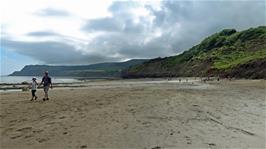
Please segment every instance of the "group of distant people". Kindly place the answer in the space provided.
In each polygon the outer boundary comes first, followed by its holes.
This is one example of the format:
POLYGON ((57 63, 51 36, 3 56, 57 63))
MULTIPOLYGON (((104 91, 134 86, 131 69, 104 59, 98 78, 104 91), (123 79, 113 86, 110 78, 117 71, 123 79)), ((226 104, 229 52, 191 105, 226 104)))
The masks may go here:
POLYGON ((31 101, 35 100, 39 97, 36 96, 37 88, 41 86, 42 85, 43 85, 44 95, 43 101, 48 100, 49 100, 48 94, 49 88, 50 88, 54 87, 52 86, 52 82, 51 78, 48 73, 48 71, 46 71, 45 70, 44 75, 40 84, 38 86, 37 80, 34 76, 34 78, 32 78, 32 82, 30 88, 31 86, 31 90, 32 96, 31 101))

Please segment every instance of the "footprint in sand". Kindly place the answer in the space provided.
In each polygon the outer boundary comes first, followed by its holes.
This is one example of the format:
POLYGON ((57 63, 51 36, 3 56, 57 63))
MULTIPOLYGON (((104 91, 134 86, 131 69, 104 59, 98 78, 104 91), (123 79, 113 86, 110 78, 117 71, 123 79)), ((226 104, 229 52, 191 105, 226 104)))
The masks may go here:
POLYGON ((80 116, 82 119, 86 118, 86 114, 85 116, 82 112, 80 115, 80 116))
POLYGON ((58 118, 60 119, 65 119, 66 117, 65 116, 61 116, 61 117, 58 118))
POLYGON ((26 138, 24 139, 34 137, 34 135, 32 134, 28 135, 27 135, 23 138, 26 138))
POLYGON ((175 133, 171 132, 170 135, 173 135, 175 133))
POLYGON ((150 149, 161 149, 161 147, 159 146, 155 146, 157 147, 153 147, 150 149))
POLYGON ((17 129, 17 131, 24 132, 32 130, 32 127, 23 127, 25 128, 17 129))
POLYGON ((48 138, 44 139, 46 138, 37 138, 39 139, 35 139, 40 143, 41 143, 45 142, 49 140, 48 138))
POLYGON ((150 122, 146 121, 141 123, 143 124, 141 125, 144 125, 144 127, 149 127, 153 124, 150 122))
POLYGON ((189 138, 191 137, 185 136, 187 143, 188 144, 192 144, 192 140, 189 138))
POLYGON ((23 135, 16 135, 9 138, 14 139, 21 137, 23 135))
POLYGON ((56 123, 57 122, 48 122, 45 124, 50 125, 52 125, 56 123))
POLYGON ((210 146, 216 146, 216 144, 212 143, 207 144, 210 146))
POLYGON ((87 148, 87 145, 83 145, 79 147, 82 149, 87 148))
POLYGON ((9 122, 11 123, 19 121, 17 120, 10 120, 9 122))

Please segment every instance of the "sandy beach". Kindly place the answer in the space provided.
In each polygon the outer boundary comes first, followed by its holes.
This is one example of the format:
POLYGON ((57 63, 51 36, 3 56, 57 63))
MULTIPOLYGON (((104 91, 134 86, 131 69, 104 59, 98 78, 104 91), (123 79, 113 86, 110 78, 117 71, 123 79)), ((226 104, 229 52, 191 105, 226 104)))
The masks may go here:
POLYGON ((1 92, 1 123, 0 127, 1 139, 1 148, 54 148, 119 148, 123 149, 128 148, 146 149, 173 148, 265 148, 266 136, 265 137, 266 127, 266 80, 239 80, 227 81, 227 80, 207 82, 194 81, 182 82, 175 80, 115 80, 111 81, 88 82, 80 87, 73 87, 55 88, 50 91, 50 100, 45 102, 41 100, 43 93, 41 89, 36 92, 39 97, 36 101, 30 101, 30 92, 14 91, 16 92, 1 92))

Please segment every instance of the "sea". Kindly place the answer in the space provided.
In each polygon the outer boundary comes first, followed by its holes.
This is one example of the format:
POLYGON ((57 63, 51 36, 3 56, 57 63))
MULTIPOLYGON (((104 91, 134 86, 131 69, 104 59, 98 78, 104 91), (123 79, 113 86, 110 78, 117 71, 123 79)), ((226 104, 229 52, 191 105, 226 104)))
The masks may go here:
MULTIPOLYGON (((0 82, 1 84, 6 83, 21 83, 26 81, 27 82, 31 82, 33 77, 35 76, 1 76, 0 82)), ((80 79, 79 78, 67 77, 53 77, 51 76, 53 84, 54 83, 69 83, 80 82, 80 79)), ((37 80, 37 82, 40 82, 42 78, 43 77, 39 76, 34 78, 38 79, 37 80)))

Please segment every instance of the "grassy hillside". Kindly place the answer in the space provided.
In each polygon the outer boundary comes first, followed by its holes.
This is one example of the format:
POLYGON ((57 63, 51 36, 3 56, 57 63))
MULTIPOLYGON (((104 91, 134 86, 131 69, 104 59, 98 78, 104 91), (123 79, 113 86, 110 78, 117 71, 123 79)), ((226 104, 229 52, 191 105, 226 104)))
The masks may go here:
POLYGON ((123 77, 127 78, 146 77, 167 77, 190 76, 218 76, 224 77, 255 78, 266 78, 266 26, 260 26, 262 27, 252 28, 239 32, 234 29, 226 29, 218 33, 213 34, 205 39, 199 44, 186 51, 179 55, 171 57, 153 59, 142 64, 132 67, 126 71, 123 72, 123 77))
POLYGON ((67 76, 88 77, 120 77, 121 75, 121 71, 130 67, 131 66, 140 64, 148 60, 138 59, 134 59, 136 60, 132 60, 124 62, 103 63, 88 65, 68 66, 59 66, 39 65, 29 65, 25 66, 22 70, 13 72, 10 76, 42 76, 44 71, 49 71, 49 73, 53 76, 67 76))

